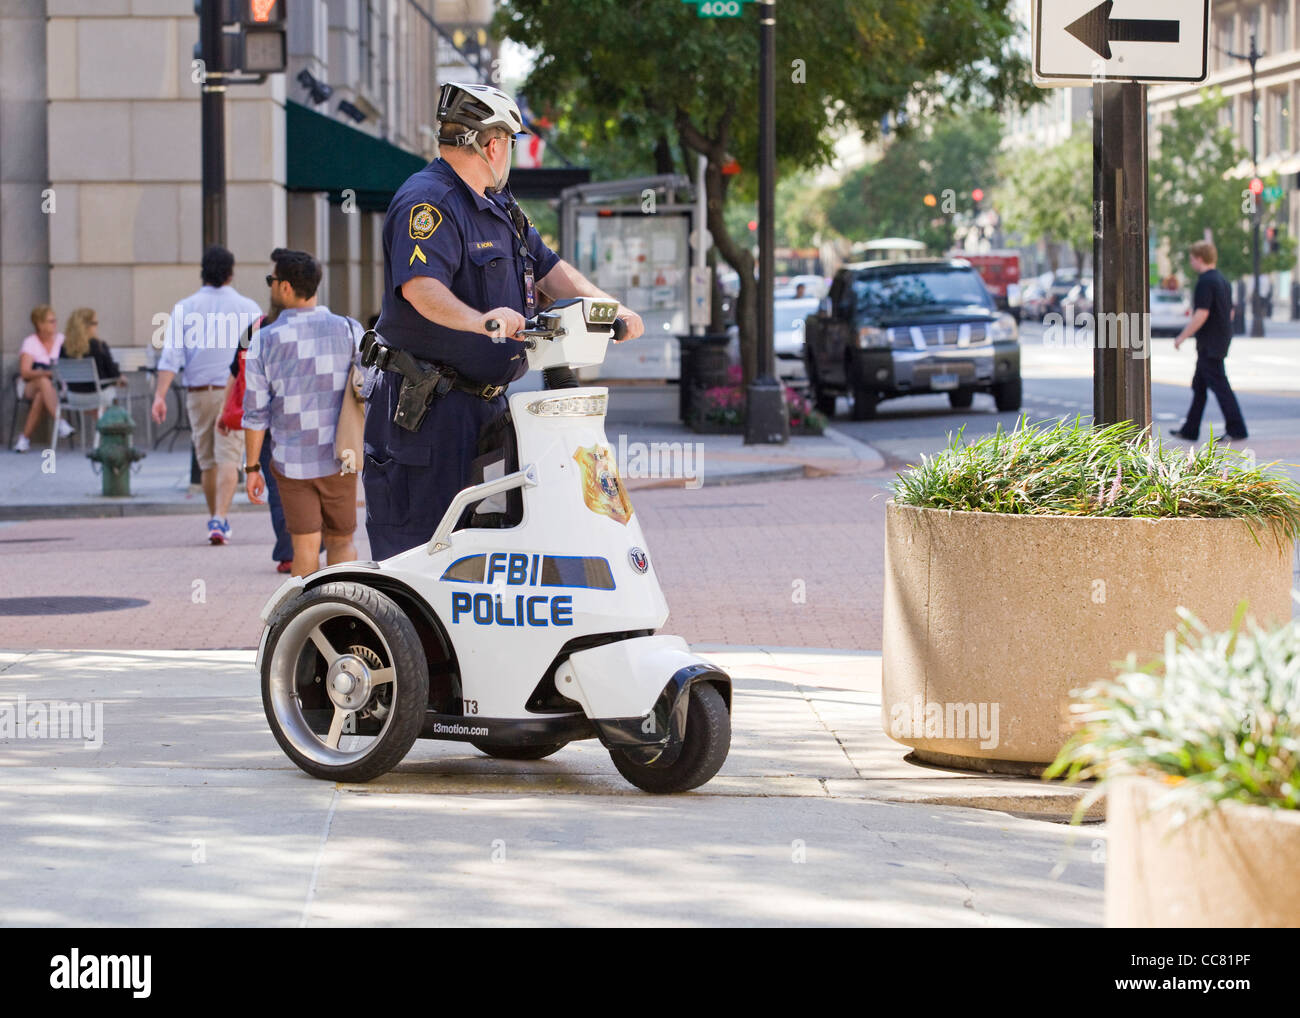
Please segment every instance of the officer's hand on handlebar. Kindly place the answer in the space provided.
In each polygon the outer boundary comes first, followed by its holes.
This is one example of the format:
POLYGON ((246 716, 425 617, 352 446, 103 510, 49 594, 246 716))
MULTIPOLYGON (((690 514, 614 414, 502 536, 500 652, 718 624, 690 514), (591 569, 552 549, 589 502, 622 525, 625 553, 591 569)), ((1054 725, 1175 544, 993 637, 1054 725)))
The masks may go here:
POLYGON ((513 309, 502 307, 485 313, 480 320, 480 331, 496 340, 500 341, 508 337, 513 337, 526 328, 526 322, 524 316, 513 309))
POLYGON ((623 342, 640 337, 644 332, 644 323, 640 316, 631 310, 623 309, 618 316, 618 319, 624 322, 626 333, 621 339, 616 337, 615 342, 623 342))

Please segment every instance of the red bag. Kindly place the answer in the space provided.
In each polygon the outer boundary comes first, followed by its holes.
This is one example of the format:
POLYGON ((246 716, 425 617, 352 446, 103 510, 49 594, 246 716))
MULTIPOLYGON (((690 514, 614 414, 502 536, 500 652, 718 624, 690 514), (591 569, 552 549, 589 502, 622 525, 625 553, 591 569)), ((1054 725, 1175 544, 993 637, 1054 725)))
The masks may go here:
MULTIPOLYGON (((247 346, 243 345, 239 353, 239 369, 220 418, 220 424, 230 431, 242 430, 243 406, 246 386, 245 365, 247 354, 247 346)), ((251 341, 251 336, 261 324, 263 319, 259 318, 248 331, 247 336, 251 341)))

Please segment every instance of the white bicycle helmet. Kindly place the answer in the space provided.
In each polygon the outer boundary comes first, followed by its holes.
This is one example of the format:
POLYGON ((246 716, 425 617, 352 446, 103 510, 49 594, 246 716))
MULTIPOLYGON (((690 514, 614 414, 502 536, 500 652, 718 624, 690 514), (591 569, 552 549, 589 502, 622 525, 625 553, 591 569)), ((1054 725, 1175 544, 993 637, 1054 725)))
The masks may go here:
MULTIPOLYGON (((511 97, 500 90, 490 86, 479 84, 446 83, 441 90, 436 120, 443 124, 453 124, 465 127, 473 134, 495 127, 501 128, 513 135, 525 131, 519 108, 511 97)), ((457 141, 461 145, 472 145, 472 141, 457 141)))
POLYGON ((495 193, 503 190, 508 182, 510 167, 508 163, 504 175, 498 178, 479 141, 480 133, 493 128, 505 129, 511 136, 525 131, 520 111, 512 98, 503 92, 490 86, 478 84, 447 83, 441 89, 437 118, 441 125, 452 124, 466 129, 453 137, 440 138, 440 144, 456 147, 471 147, 488 164, 494 184, 485 190, 495 193))

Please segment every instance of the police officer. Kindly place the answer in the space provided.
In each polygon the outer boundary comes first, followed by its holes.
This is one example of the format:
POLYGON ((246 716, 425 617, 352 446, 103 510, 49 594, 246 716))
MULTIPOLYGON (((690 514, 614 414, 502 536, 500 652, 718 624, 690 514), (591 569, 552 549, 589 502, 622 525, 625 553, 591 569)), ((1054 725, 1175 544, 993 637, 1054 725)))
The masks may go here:
MULTIPOLYGON (((367 505, 366 524, 373 556, 380 560, 428 541, 456 493, 468 485, 481 427, 506 410, 505 387, 526 372, 525 346, 515 337, 537 309, 539 290, 551 301, 582 296, 613 301, 545 245, 506 187, 516 135, 524 130, 519 109, 511 98, 495 88, 474 84, 446 84, 441 91, 438 110, 441 157, 409 177, 389 206, 384 226, 385 292, 377 330, 386 345, 409 353, 421 367, 437 369, 455 382, 429 404, 415 431, 398 411, 403 374, 383 370, 372 392, 366 421, 363 481, 367 505)), ((645 330, 638 314, 619 306, 630 340, 645 330)))

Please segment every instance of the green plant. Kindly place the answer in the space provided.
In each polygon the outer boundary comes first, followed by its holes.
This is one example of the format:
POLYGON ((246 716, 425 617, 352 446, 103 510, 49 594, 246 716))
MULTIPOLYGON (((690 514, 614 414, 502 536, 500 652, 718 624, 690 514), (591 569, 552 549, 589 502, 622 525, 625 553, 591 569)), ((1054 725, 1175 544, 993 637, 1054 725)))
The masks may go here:
POLYGON ((1023 416, 1009 433, 999 426, 995 433, 965 444, 962 430, 952 437, 948 447, 898 476, 893 488, 896 503, 915 507, 1014 514, 1150 518, 1235 518, 1272 529, 1279 546, 1300 537, 1300 488, 1271 464, 1257 467, 1249 457, 1214 440, 1185 451, 1165 447, 1129 421, 1099 428, 1084 424, 1082 419, 1032 425, 1023 416))
POLYGON ((1083 725, 1044 774, 1045 779, 1065 775, 1068 780, 1101 779, 1080 810, 1100 796, 1108 779, 1130 774, 1155 778, 1169 784, 1169 793, 1152 807, 1185 806, 1185 815, 1201 813, 1223 800, 1288 810, 1300 808, 1300 624, 1293 622, 1269 632, 1252 623, 1243 630, 1246 605, 1240 605, 1228 633, 1214 633, 1185 611, 1177 634, 1168 634, 1165 657, 1141 669, 1131 654, 1119 676, 1075 693, 1073 708, 1083 725))

